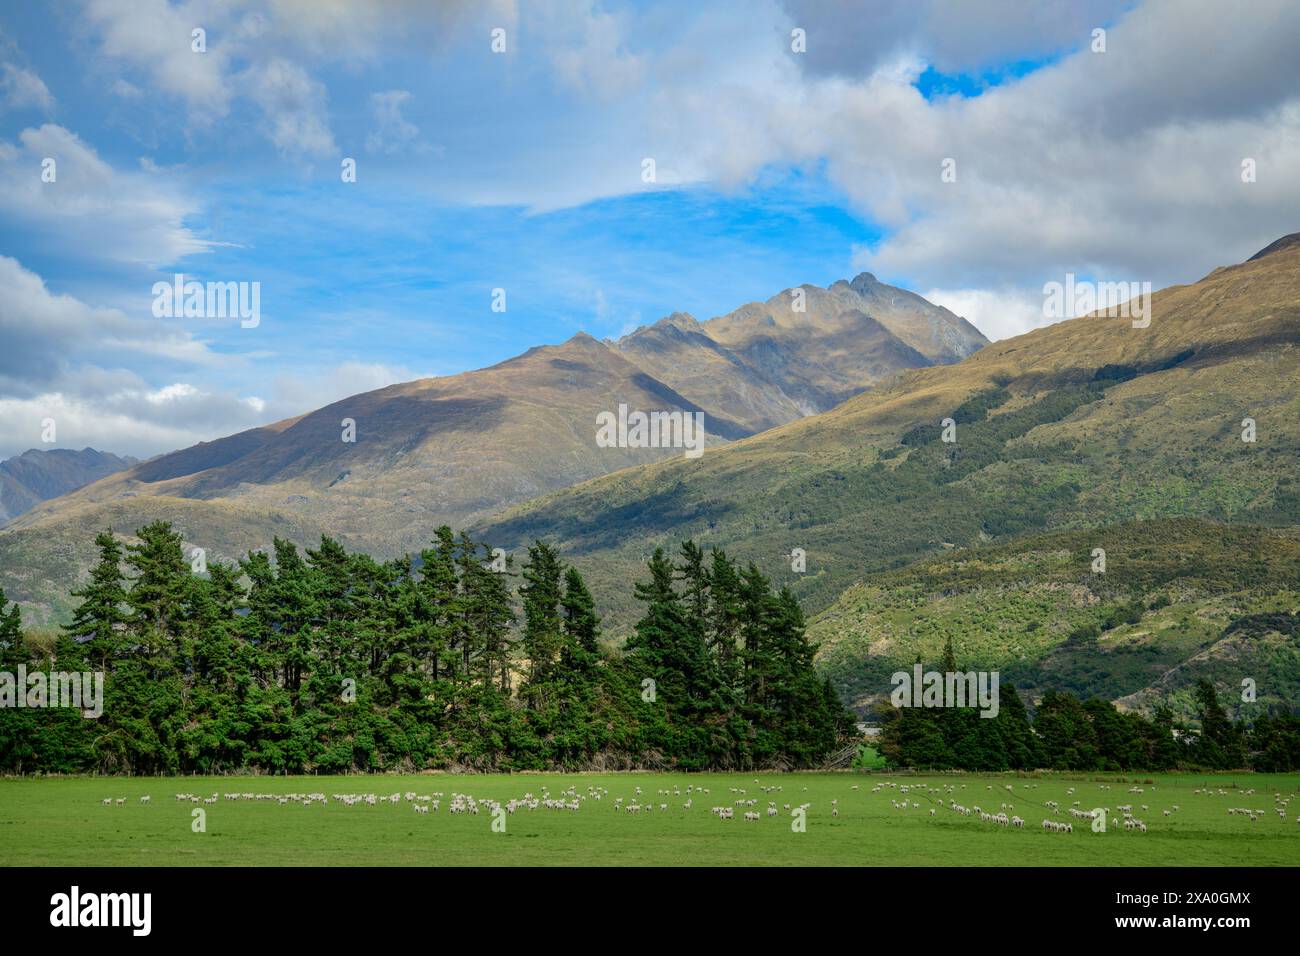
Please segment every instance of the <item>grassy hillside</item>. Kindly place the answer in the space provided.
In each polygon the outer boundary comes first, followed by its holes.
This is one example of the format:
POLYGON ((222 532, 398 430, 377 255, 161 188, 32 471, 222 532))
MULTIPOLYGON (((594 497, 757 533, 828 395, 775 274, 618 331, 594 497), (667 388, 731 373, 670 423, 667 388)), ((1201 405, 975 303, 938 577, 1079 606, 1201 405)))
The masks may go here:
POLYGON ((1241 714, 1240 681, 1248 676, 1257 682, 1259 708, 1300 700, 1300 539, 1293 531, 1223 525, 1192 519, 1159 519, 1100 528, 1035 536, 1008 544, 957 552, 874 576, 850 588, 812 623, 811 634, 821 645, 820 662, 845 697, 864 711, 890 691, 889 674, 920 659, 937 664, 947 637, 952 637, 959 666, 995 669, 1031 696, 1049 688, 1119 700, 1138 708, 1161 696, 1190 716, 1190 688, 1201 675, 1239 692, 1225 695, 1225 703, 1241 714), (1094 548, 1105 551, 1105 572, 1094 572, 1094 548))
POLYGON ((1289 244, 1250 262, 1216 270, 1198 283, 1155 293, 1150 327, 1136 330, 1129 319, 1089 315, 987 346, 957 365, 914 370, 884 388, 854 398, 833 410, 709 452, 697 461, 668 461, 617 473, 523 504, 479 531, 509 546, 548 537, 570 553, 611 609, 611 630, 626 629, 637 609, 611 602, 653 547, 691 537, 751 560, 791 588, 814 611, 828 607, 847 587, 872 573, 894 569, 925 557, 1048 531, 1086 528, 1130 520, 1193 516, 1244 524, 1284 526, 1300 520, 1300 246, 1289 244), (941 442, 938 424, 947 416, 957 420, 957 443, 941 442), (807 572, 793 573, 788 556, 795 547, 807 551, 807 572), (1241 441, 1241 421, 1248 416, 1256 421, 1257 442, 1241 441))

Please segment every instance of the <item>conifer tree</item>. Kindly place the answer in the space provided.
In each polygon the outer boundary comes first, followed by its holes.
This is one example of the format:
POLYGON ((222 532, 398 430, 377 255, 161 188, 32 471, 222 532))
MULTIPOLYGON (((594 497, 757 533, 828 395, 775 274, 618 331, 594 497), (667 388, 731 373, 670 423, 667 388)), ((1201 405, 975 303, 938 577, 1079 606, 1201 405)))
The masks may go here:
POLYGON ((170 523, 159 520, 146 525, 137 532, 141 543, 128 545, 126 563, 136 572, 126 599, 131 611, 130 623, 132 631, 144 645, 147 653, 164 650, 179 636, 185 613, 190 581, 190 567, 183 556, 181 535, 173 530, 170 523))
POLYGON ((545 693, 544 686, 553 680, 564 638, 560 606, 562 598, 562 565, 554 549, 542 541, 537 541, 528 548, 528 556, 522 568, 523 585, 520 590, 524 614, 523 651, 529 663, 530 706, 538 706, 545 693))
MULTIPOLYGON (((21 619, 21 611, 16 601, 10 607, 2 586, 0 588, 0 652, 5 670, 13 671, 19 664, 27 664, 29 655, 24 640, 21 619)), ((24 692, 20 687, 17 692, 24 692)))
POLYGON ((570 667, 589 669, 594 666, 599 656, 600 619, 596 612, 594 599, 577 569, 571 566, 565 571, 562 611, 567 653, 570 657, 570 667))
POLYGON ((84 642, 88 656, 96 662, 101 670, 107 670, 110 659, 121 650, 118 646, 127 621, 126 604, 126 593, 121 563, 123 554, 121 545, 110 529, 96 535, 95 544, 99 553, 99 560, 91 570, 90 580, 84 588, 72 591, 72 596, 83 598, 82 603, 73 611, 73 621, 68 630, 69 635, 84 642))

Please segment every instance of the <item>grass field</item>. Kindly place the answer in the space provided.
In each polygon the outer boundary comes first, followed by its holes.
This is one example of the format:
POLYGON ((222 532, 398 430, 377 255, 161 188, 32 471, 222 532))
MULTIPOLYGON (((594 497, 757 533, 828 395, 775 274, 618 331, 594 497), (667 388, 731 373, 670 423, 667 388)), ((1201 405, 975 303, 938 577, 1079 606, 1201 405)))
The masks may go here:
POLYGON ((0 779, 0 865, 132 866, 311 865, 1088 865, 1300 865, 1300 775, 1038 776, 835 774, 757 774, 424 775, 420 776, 0 779), (548 789, 553 800, 574 786, 581 809, 519 809, 504 816, 505 832, 493 832, 491 809, 480 804, 480 813, 449 813, 454 792, 501 804, 548 789), (1081 810, 1130 804, 1148 832, 1128 831, 1116 817, 1101 834, 1067 813, 1077 799, 1081 810), (420 815, 404 797, 398 805, 345 805, 331 795, 408 793, 443 794, 438 810, 420 815), (207 797, 214 793, 327 794, 329 804, 225 799, 208 806, 174 799, 181 792, 207 797), (950 810, 949 801, 997 813, 1005 801, 1027 822, 1023 830, 1001 826, 950 810), (794 832, 787 805, 808 804, 805 832, 794 832), (649 813, 615 809, 619 799, 655 804, 649 813), (1075 825, 1072 833, 1046 832, 1044 817, 1075 825), (206 812, 206 832, 192 832, 192 810, 206 812), (1231 806, 1263 811, 1256 821, 1227 812, 1231 806), (723 821, 709 809, 735 805, 735 818, 723 821), (1280 800, 1291 800, 1283 819, 1276 811, 1280 800), (778 816, 766 816, 768 801, 777 803, 778 816), (743 819, 746 809, 761 814, 757 822, 743 819), (602 789, 602 799, 587 797, 589 787, 602 789), (682 808, 691 786, 692 808, 682 808), (752 809, 734 802, 755 799, 752 809), (1059 814, 1043 806, 1058 801, 1059 814), (894 808, 906 796, 907 810, 894 808))

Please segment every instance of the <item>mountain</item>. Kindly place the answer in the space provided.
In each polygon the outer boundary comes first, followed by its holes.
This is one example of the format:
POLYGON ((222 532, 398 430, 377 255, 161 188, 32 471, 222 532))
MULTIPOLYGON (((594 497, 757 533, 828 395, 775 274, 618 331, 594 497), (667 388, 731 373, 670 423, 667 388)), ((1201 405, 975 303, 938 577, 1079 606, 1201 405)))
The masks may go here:
MULTIPOLYGON (((984 347, 960 363, 912 370, 823 414, 801 419, 708 452, 697 461, 664 461, 596 479, 521 505, 475 531, 508 548, 544 537, 572 556, 609 612, 608 634, 625 634, 638 609, 617 597, 656 545, 674 549, 683 537, 724 548, 791 587, 809 610, 851 619, 836 602, 854 583, 954 551, 964 554, 1032 535, 1186 516, 1242 526, 1293 528, 1300 518, 1300 246, 1292 236, 1244 263, 1217 269, 1197 283, 1164 289, 1152 296, 1150 326, 1135 329, 1132 319, 1099 314, 1073 319, 984 347), (943 442, 941 421, 954 418, 956 443, 943 442), (794 548, 806 552, 806 572, 792 570, 794 548), (1246 419, 1253 420, 1255 441, 1243 441, 1246 419)), ((1068 636, 1049 626, 1034 653, 1047 653, 1068 636)), ((852 666, 837 658, 842 687, 850 687, 852 666)), ((978 661, 985 648, 957 649, 961 659, 978 661)), ((1249 549, 1225 550, 1223 560, 1240 563, 1249 549)), ((1112 587, 1127 573, 1123 564, 1109 573, 1112 587)), ((832 624, 814 623, 824 639, 832 624)), ((852 653, 863 657, 862 637, 852 653)))
POLYGON ((912 293, 880 283, 867 272, 849 282, 842 280, 825 289, 809 285, 785 291, 762 303, 750 303, 724 316, 702 322, 678 312, 613 343, 618 350, 677 390, 756 432, 826 410, 905 369, 957 362, 988 343, 968 322, 912 293))
POLYGON ((64 449, 41 450, 31 449, 22 454, 0 462, 0 526, 42 502, 61 496, 108 475, 124 470, 137 463, 136 459, 86 448, 79 451, 64 449))
POLYGON ((597 415, 627 409, 703 414, 709 448, 824 409, 905 369, 957 360, 986 341, 973 327, 951 313, 865 275, 824 289, 808 285, 701 324, 680 313, 611 343, 581 333, 557 346, 541 346, 486 369, 394 385, 341 400, 310 413, 152 459, 30 511, 0 535, 0 566, 9 596, 20 601, 33 621, 66 617, 68 591, 91 564, 93 532, 108 526, 125 534, 156 518, 170 520, 211 559, 233 559, 281 537, 311 545, 326 533, 354 548, 385 556, 420 550, 440 523, 460 527, 487 520, 506 506, 604 474, 667 458, 686 458, 683 448, 603 447, 597 442, 597 415), (354 423, 355 441, 345 441, 345 420, 354 423))

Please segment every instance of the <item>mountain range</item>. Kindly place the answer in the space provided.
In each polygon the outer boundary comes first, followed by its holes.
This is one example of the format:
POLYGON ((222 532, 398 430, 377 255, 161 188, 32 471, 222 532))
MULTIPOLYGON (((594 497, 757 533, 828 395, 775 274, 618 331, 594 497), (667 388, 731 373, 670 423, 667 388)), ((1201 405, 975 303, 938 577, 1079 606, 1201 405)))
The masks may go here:
POLYGON ((8 595, 22 603, 28 620, 58 621, 67 617, 68 591, 88 567, 94 530, 110 527, 125 535, 156 517, 169 520, 212 558, 231 560, 268 544, 276 536, 311 545, 324 533, 379 556, 420 550, 440 523, 460 527, 489 519, 504 507, 611 472, 684 454, 675 448, 600 447, 595 440, 599 413, 629 410, 701 413, 711 447, 824 411, 906 370, 962 360, 988 341, 967 321, 909 292, 882 284, 866 273, 826 288, 805 285, 702 323, 679 312, 612 342, 580 333, 560 345, 538 347, 486 369, 404 383, 348 397, 301 416, 156 457, 30 510, 0 536, 0 568, 8 595))
POLYGON ((580 335, 477 372, 392 386, 332 404, 311 414, 153 459, 33 509, 0 534, 0 566, 9 593, 53 620, 66 613, 65 593, 89 565, 92 531, 110 525, 122 533, 160 516, 220 557, 266 546, 274 535, 310 544, 322 531, 381 556, 418 549, 436 523, 468 524, 477 537, 513 551, 546 538, 579 567, 595 593, 609 641, 625 637, 639 612, 626 587, 656 546, 674 549, 685 538, 727 550, 791 589, 809 612, 821 668, 864 714, 888 691, 888 674, 917 660, 935 661, 950 637, 962 666, 995 667, 1032 694, 1059 687, 1141 708, 1160 700, 1190 710, 1189 689, 1200 675, 1232 688, 1253 681, 1261 706, 1294 700, 1300 685, 1300 233, 1270 244, 1248 260, 1153 294, 1148 323, 1099 312, 987 345, 963 319, 866 275, 822 289, 806 285, 703 323, 680 312, 613 342, 580 335), (704 412, 712 443, 699 459, 672 449, 600 449, 593 442, 594 416, 618 405, 704 412), (339 441, 342 419, 355 420, 357 442, 339 441))
POLYGON ((1216 269, 1200 281, 1155 292, 1145 329, 1125 317, 1094 313, 991 344, 953 366, 917 368, 833 408, 711 451, 695 462, 668 460, 602 477, 522 504, 475 530, 507 548, 545 537, 571 556, 606 602, 610 630, 624 634, 638 612, 631 602, 618 603, 616 583, 634 575, 653 547, 673 548, 684 538, 719 546, 790 586, 810 612, 823 666, 846 697, 865 709, 888 688, 887 672, 920 656, 935 661, 948 635, 965 665, 1014 664, 1027 687, 1049 687, 1066 667, 1077 690, 1135 702, 1178 693, 1212 662, 1235 654, 1236 680, 1261 677, 1241 656, 1237 617, 1255 615, 1277 651, 1273 699, 1285 699, 1300 675, 1292 618, 1268 616, 1295 611, 1300 583, 1288 561, 1300 516, 1300 235, 1275 242, 1246 262, 1216 269), (1171 533, 1168 522, 1184 518, 1252 530, 1247 538, 1203 531, 1171 533), (1233 575, 1183 575, 1178 552, 1194 545, 1198 561, 1233 575), (1134 645, 1146 666, 1117 671, 1113 640, 1134 645), (1114 535, 1118 550, 1103 575, 1091 571, 1092 551, 1114 535), (1142 566, 1161 565, 1162 573, 1142 577, 1126 555, 1137 540, 1142 566), (955 442, 944 442, 944 419, 952 419, 955 442), (949 571, 974 579, 948 584, 949 571), (1172 628, 1185 640, 1165 641, 1172 628))
POLYGON ((40 450, 35 448, 0 462, 0 526, 45 501, 59 497, 106 476, 129 468, 137 463, 137 459, 85 448, 80 451, 65 449, 40 450))

